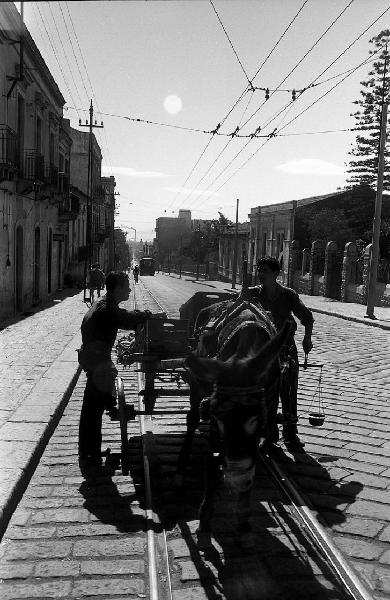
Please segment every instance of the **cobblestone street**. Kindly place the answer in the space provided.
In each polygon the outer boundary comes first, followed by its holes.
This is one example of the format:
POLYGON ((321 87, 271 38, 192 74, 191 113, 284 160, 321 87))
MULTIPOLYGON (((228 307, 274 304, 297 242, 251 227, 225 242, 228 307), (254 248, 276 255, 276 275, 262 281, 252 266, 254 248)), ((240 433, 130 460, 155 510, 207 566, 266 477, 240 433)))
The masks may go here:
MULTIPOLYGON (((323 428, 310 427, 307 418, 318 380, 314 369, 301 373, 300 398, 300 433, 307 444, 303 455, 282 454, 280 463, 294 478, 321 522, 326 526, 338 548, 347 556, 377 599, 390 599, 390 496, 389 369, 390 331, 315 312, 314 346, 310 361, 324 363, 323 391, 326 419, 323 428)), ((130 478, 117 474, 111 479, 97 480, 93 485, 83 480, 77 467, 77 428, 85 377, 81 374, 64 412, 12 517, 0 546, 1 598, 5 600, 89 597, 122 600, 126 597, 148 597, 146 540, 143 488, 138 469, 139 449, 133 448, 134 467, 130 478)), ((44 407, 55 388, 57 396, 63 395, 77 370, 75 347, 80 342, 78 331, 85 308, 78 295, 6 328, 0 335, 8 350, 4 372, 22 387, 18 403, 12 410, 7 406, 0 433, 2 447, 9 447, 7 469, 20 469, 20 455, 25 457, 28 479, 32 472, 27 459, 41 435, 40 414, 32 399, 36 398, 35 389, 39 384, 40 406, 44 407), (53 370, 52 389, 34 366, 33 355, 38 364, 53 370), (25 373, 35 373, 34 388, 23 396, 25 373), (48 339, 54 347, 43 351, 43 341, 48 339), (69 354, 69 367, 60 358, 69 354)), ((186 281, 160 274, 143 279, 137 291, 139 297, 145 296, 143 283, 163 305, 169 306, 169 315, 178 316, 178 308, 197 290, 229 290, 228 286, 219 282, 186 281)), ((202 580, 187 546, 172 538, 168 545, 182 590, 175 600, 210 598, 199 585, 202 580)), ((119 426, 105 418, 104 442, 115 451, 119 443, 119 426)), ((127 385, 136 393, 136 377, 128 373, 127 385)), ((303 332, 298 326, 298 349, 303 332)), ((9 491, 3 482, 4 498, 9 491)), ((195 523, 188 523, 192 532, 195 523)))

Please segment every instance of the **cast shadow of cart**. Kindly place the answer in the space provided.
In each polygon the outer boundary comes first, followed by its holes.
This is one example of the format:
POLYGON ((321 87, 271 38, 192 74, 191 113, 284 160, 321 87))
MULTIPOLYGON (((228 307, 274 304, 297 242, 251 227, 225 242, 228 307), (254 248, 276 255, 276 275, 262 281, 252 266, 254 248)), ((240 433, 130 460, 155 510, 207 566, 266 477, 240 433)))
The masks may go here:
MULTIPOLYGON (((157 434, 154 441, 157 460, 152 466, 151 477, 153 484, 154 508, 168 537, 168 544, 181 569, 181 579, 189 581, 198 579, 207 598, 211 600, 222 598, 229 600, 279 600, 287 598, 294 600, 329 599, 329 583, 331 576, 325 563, 321 562, 319 571, 317 566, 319 558, 292 519, 288 510, 288 501, 280 501, 280 496, 271 485, 265 483, 267 478, 263 467, 259 464, 252 500, 252 522, 256 538, 255 548, 245 550, 237 544, 235 533, 234 506, 235 494, 221 481, 215 501, 215 514, 213 520, 213 547, 205 551, 198 549, 195 532, 198 524, 198 510, 203 497, 204 462, 207 446, 206 441, 200 436, 195 439, 193 451, 184 486, 180 491, 174 487, 174 477, 178 454, 183 437, 177 434, 163 435, 157 434), (185 546, 176 542, 177 538, 185 541, 185 546)), ((305 456, 312 469, 317 469, 318 478, 326 482, 330 489, 339 483, 332 479, 326 469, 309 456, 305 456)), ((342 510, 337 508, 339 500, 336 496, 331 505, 334 522, 344 520, 342 510)), ((295 463, 294 457, 281 451, 276 458, 281 463, 295 463)), ((362 488, 358 485, 345 488, 350 498, 362 488)), ((340 496, 340 504, 344 498, 340 496)))

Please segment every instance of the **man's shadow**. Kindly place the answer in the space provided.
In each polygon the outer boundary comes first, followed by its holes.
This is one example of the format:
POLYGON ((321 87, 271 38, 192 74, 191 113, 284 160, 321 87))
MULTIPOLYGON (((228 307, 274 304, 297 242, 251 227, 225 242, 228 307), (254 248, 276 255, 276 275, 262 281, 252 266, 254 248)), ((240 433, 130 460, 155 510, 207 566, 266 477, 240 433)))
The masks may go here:
MULTIPOLYGON (((111 452, 104 462, 105 474, 84 473, 84 480, 81 484, 79 490, 85 500, 83 506, 95 517, 98 522, 113 525, 118 532, 127 533, 146 531, 148 526, 145 515, 145 498, 143 490, 143 473, 139 458, 140 454, 138 450, 139 440, 134 440, 134 444, 130 445, 129 456, 131 467, 129 475, 121 474, 120 452, 111 452)), ((157 523, 154 531, 160 531, 161 527, 157 523)))

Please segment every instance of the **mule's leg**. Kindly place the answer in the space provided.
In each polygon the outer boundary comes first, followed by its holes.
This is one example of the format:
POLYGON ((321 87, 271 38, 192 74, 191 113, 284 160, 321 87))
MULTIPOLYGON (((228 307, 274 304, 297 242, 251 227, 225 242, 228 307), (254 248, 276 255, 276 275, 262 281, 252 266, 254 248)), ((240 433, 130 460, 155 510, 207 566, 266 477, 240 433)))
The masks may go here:
POLYGON ((184 441, 180 451, 178 461, 175 478, 175 482, 177 486, 181 486, 183 482, 185 471, 188 464, 195 432, 199 424, 200 419, 199 412, 199 406, 202 399, 202 395, 196 383, 190 382, 190 409, 187 414, 186 419, 186 431, 184 441))
POLYGON ((237 540, 242 548, 252 548, 255 544, 255 538, 249 520, 251 512, 251 490, 246 490, 248 491, 238 493, 236 506, 237 528, 237 540))
POLYGON ((214 502, 215 494, 218 484, 218 475, 220 464, 220 460, 219 455, 216 455, 211 447, 207 459, 205 477, 205 493, 200 507, 199 516, 199 527, 197 531, 197 544, 199 549, 204 549, 212 547, 211 536, 211 521, 214 511, 214 502))

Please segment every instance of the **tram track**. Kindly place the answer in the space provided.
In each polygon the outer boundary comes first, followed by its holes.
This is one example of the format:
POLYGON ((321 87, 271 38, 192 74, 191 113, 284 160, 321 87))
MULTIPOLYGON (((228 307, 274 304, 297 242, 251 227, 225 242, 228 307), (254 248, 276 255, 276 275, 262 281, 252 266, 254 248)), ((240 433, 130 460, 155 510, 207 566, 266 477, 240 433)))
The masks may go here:
MULTIPOLYGON (((327 577, 333 576, 335 580, 331 598, 346 600, 372 600, 372 595, 365 587, 349 564, 338 550, 325 530, 318 522, 305 499, 298 490, 294 482, 287 475, 273 457, 268 454, 261 457, 262 477, 268 477, 270 489, 277 489, 281 498, 273 491, 277 500, 271 504, 275 510, 285 509, 298 527, 300 539, 302 534, 310 548, 307 557, 314 551, 322 570, 328 571, 327 577)), ((172 558, 169 554, 169 532, 165 529, 163 521, 155 509, 156 497, 153 496, 153 470, 152 466, 155 461, 156 444, 153 443, 154 429, 152 421, 156 417, 142 415, 138 416, 143 453, 143 466, 145 485, 145 507, 147 530, 149 577, 149 596, 151 600, 170 600, 174 599, 173 584, 176 575, 172 571, 172 558)), ((166 306, 141 283, 137 288, 137 297, 134 297, 134 308, 148 309, 154 312, 165 312, 168 316, 173 317, 172 310, 166 306)), ((145 389, 145 379, 138 363, 137 368, 138 391, 145 389)), ((144 413, 143 395, 138 395, 138 410, 144 413)), ((291 547, 301 543, 291 535, 291 547)), ((169 397, 163 400, 164 406, 169 406, 169 397)), ((167 415, 173 411, 166 410, 167 415)))

